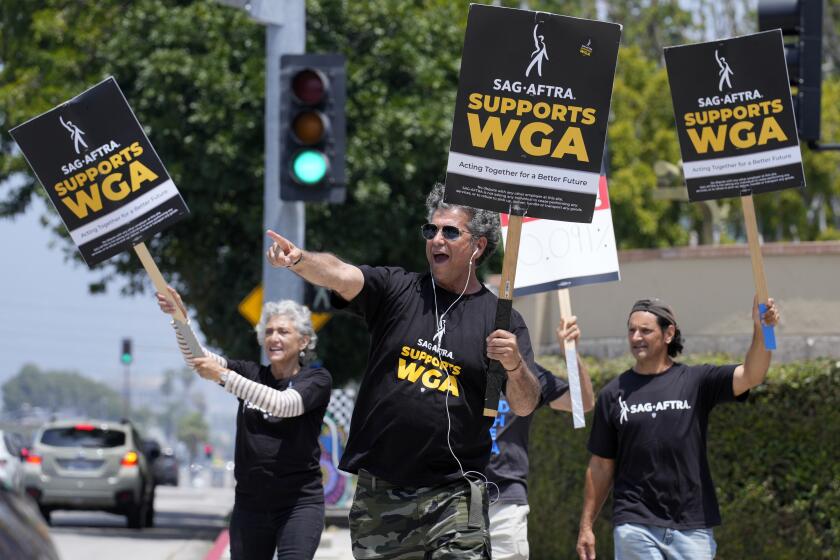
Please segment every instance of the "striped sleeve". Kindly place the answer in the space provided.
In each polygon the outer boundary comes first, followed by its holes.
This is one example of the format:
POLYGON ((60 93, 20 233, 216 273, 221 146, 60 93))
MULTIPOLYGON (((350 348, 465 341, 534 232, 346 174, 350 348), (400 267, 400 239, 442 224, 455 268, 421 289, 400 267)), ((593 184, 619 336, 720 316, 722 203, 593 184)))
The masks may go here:
POLYGON ((270 414, 275 417, 286 418, 301 416, 304 412, 304 404, 301 394, 294 389, 288 389, 281 391, 251 380, 229 369, 226 383, 224 387, 226 391, 270 414))
MULTIPOLYGON (((173 319, 172 324, 176 334, 177 343, 186 363, 189 367, 193 368, 193 359, 195 358, 189 348, 185 338, 178 329, 173 319)), ((205 357, 211 357, 220 365, 225 368, 227 368, 227 362, 226 358, 215 353, 211 352, 202 346, 205 357)), ((186 327, 192 330, 192 328, 188 320, 186 327)))

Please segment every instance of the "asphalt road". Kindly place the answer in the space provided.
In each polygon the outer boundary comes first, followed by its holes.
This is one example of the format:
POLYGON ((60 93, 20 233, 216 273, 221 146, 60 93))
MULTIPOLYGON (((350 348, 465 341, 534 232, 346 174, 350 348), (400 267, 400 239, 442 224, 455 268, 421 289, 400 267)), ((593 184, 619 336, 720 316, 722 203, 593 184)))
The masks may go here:
POLYGON ((233 504, 233 488, 216 488, 162 487, 156 489, 156 504, 155 527, 141 530, 126 529, 125 517, 99 512, 75 511, 53 511, 50 533, 62 560, 175 560, 203 560, 211 548, 215 539, 226 526, 225 519, 233 504))

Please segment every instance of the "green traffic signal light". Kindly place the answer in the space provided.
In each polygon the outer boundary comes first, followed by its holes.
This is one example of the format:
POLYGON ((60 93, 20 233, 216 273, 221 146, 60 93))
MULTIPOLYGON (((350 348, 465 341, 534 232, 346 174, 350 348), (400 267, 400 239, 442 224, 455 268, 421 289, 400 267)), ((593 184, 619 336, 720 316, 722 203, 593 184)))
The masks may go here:
POLYGON ((346 100, 346 59, 338 54, 309 54, 282 55, 280 62, 280 114, 279 129, 280 153, 280 199, 291 201, 341 203, 345 200, 346 186, 346 164, 345 160, 346 134, 345 104, 346 100))
POLYGON ((307 149, 299 152, 293 157, 292 166, 291 170, 293 179, 297 182, 306 185, 315 185, 321 182, 326 175, 329 167, 329 163, 326 157, 321 151, 312 149, 307 149))
POLYGON ((122 351, 120 357, 120 361, 125 365, 129 365, 133 362, 132 349, 132 342, 130 338, 126 338, 122 340, 122 351))

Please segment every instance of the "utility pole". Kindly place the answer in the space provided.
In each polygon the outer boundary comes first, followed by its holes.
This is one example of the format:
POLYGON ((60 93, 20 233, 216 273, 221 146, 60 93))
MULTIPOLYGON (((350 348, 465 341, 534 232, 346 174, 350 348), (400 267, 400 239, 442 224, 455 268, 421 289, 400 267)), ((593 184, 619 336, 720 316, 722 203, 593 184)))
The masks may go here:
MULTIPOLYGON (((288 172, 280 169, 280 157, 285 139, 280 132, 280 108, 283 102, 280 84, 280 59, 283 54, 302 54, 305 50, 305 0, 218 0, 220 3, 246 10, 254 20, 266 26, 265 107, 264 121, 265 139, 265 160, 263 233, 268 229, 272 229, 299 247, 305 247, 305 207, 303 202, 281 201, 280 196, 280 180, 289 180, 288 172)), ((304 284, 302 279, 288 270, 271 268, 264 255, 273 242, 263 234, 263 253, 260 257, 263 264, 262 280, 264 292, 264 302, 287 298, 302 304, 304 284)))
POLYGON ((124 338, 122 341, 122 349, 120 357, 120 361, 124 366, 124 408, 123 415, 125 419, 130 419, 131 411, 131 394, 130 371, 130 366, 133 361, 132 342, 131 338, 124 338))

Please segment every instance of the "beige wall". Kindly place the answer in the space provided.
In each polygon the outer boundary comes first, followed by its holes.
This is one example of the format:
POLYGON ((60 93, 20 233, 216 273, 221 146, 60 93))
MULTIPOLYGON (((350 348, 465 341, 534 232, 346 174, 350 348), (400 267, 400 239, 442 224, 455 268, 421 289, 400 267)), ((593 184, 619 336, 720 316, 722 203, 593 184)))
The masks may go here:
MULTIPOLYGON (((635 300, 645 297, 661 297, 673 307, 686 341, 686 352, 722 351, 739 355, 745 351, 752 331, 750 312, 754 288, 749 252, 746 246, 704 246, 672 249, 623 251, 619 254, 621 282, 576 287, 571 289, 572 307, 579 320, 583 335, 581 350, 601 356, 615 356, 626 352, 625 329, 627 313, 635 300)), ((769 294, 777 300, 783 321, 776 331, 779 347, 778 360, 820 356, 840 356, 840 242, 767 244, 763 248, 769 294)), ((516 298, 514 305, 524 316, 532 332, 532 340, 538 353, 558 351, 553 329, 560 319, 556 292, 516 298)))

